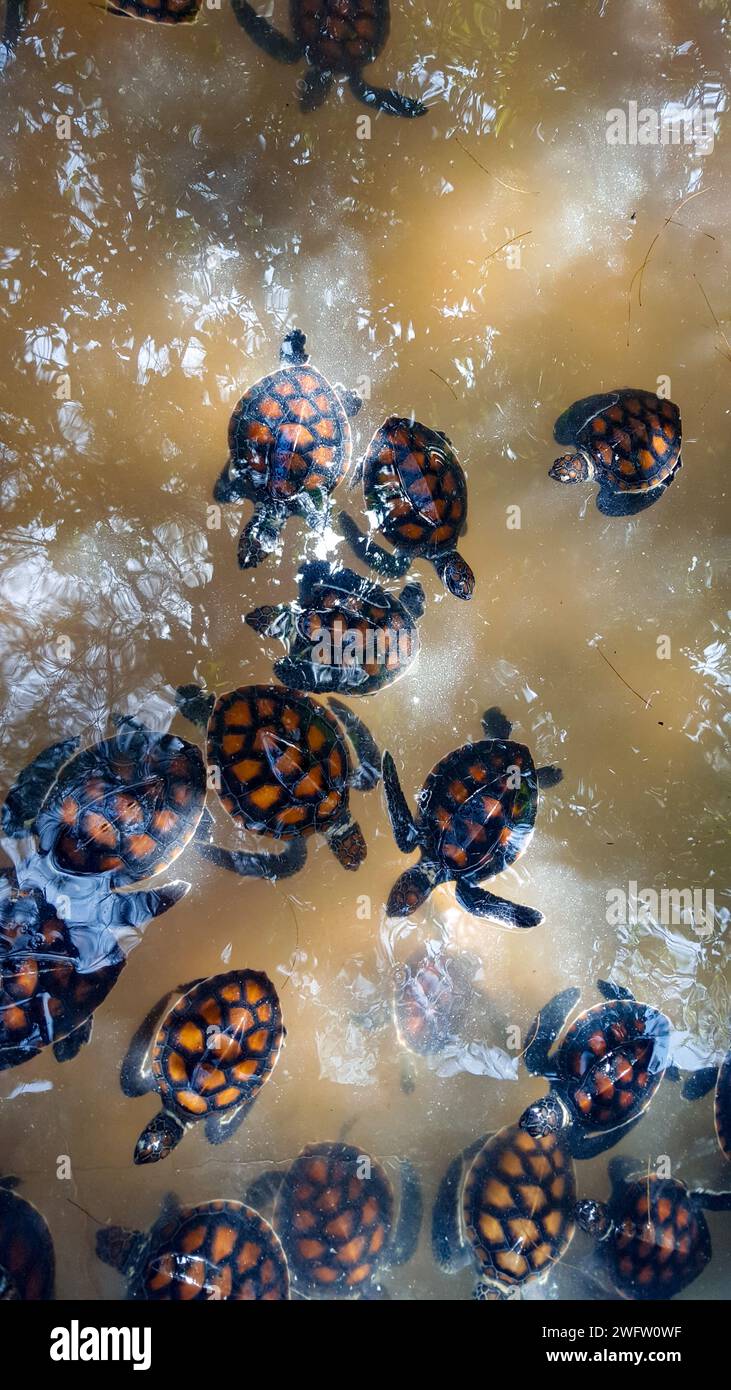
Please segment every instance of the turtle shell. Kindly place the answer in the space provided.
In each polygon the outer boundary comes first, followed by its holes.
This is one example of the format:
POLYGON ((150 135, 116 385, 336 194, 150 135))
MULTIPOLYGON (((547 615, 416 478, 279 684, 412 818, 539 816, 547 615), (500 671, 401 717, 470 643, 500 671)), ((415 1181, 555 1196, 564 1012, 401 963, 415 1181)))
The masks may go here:
POLYGON ((557 421, 554 431, 557 441, 586 449, 613 491, 636 493, 651 490, 666 481, 679 461, 681 448, 681 426, 680 411, 674 403, 649 392, 624 388, 607 394, 590 397, 575 403, 557 421))
POLYGON ((109 875, 110 885, 129 884, 162 871, 176 859, 194 835, 202 814, 206 792, 206 772, 199 748, 176 736, 137 729, 122 733, 78 753, 64 765, 40 808, 35 824, 39 850, 60 872, 75 875, 109 875))
POLYGON ((662 1178, 654 1173, 624 1180, 613 1195, 610 1212, 615 1228, 602 1246, 612 1279, 620 1292, 626 1297, 634 1299, 669 1299, 697 1278, 711 1258, 711 1240, 705 1217, 691 1198, 685 1184, 673 1178, 662 1178))
POLYGON ((481 1273, 501 1285, 514 1286, 545 1274, 564 1253, 574 1235, 574 1209, 576 1201, 575 1169, 567 1145, 556 1135, 533 1138, 517 1125, 509 1125, 490 1138, 477 1153, 464 1179, 462 1213, 464 1230, 481 1273))
MULTIPOLYGON (((404 605, 379 585, 344 570, 318 585, 310 602, 297 616, 295 638, 291 647, 291 660, 311 666, 314 689, 369 694, 398 679, 413 662, 419 650, 419 638, 416 624, 404 605)), ((275 664, 275 671, 281 680, 286 672, 287 662, 275 664)))
POLYGON ((112 14, 137 18, 150 21, 171 24, 183 22, 192 23, 197 19, 204 0, 107 0, 107 10, 112 14))
POLYGON ((0 1070, 17 1065, 35 1056, 43 1047, 57 1043, 86 1021, 107 996, 125 964, 125 955, 119 950, 94 964, 82 959, 72 931, 38 889, 13 893, 0 904, 0 1070))
POLYGON ((277 1301, 289 1298, 289 1278, 286 1259, 279 1240, 272 1227, 251 1208, 239 1202, 220 1200, 178 1210, 153 1230, 133 1282, 132 1296, 148 1300, 198 1301, 222 1300, 243 1301, 248 1300, 277 1301))
POLYGON ((394 1197, 391 1183, 380 1164, 354 1147, 338 1142, 307 1146, 296 1159, 285 1176, 276 1204, 274 1221, 288 1255, 291 1271, 302 1291, 324 1295, 355 1294, 368 1283, 385 1256, 394 1221, 394 1197))
POLYGON ((232 468, 236 473, 236 481, 253 501, 265 500, 293 507, 302 493, 330 493, 346 474, 350 463, 352 446, 350 425, 339 397, 327 380, 318 370, 307 363, 282 367, 251 386, 238 403, 229 423, 229 444, 232 468))
POLYGON ((305 51, 308 62, 318 69, 339 74, 352 74, 373 61, 385 45, 389 27, 389 0, 291 0, 291 18, 292 26, 305 51))
POLYGON ((151 1066, 153 1083, 167 1107, 189 1122, 251 1102, 268 1079, 279 1057, 284 1037, 279 999, 273 985, 265 974, 251 970, 233 971, 205 980, 186 993, 167 1014, 157 1034, 152 1053, 151 1066))
POLYGON ((467 493, 466 478, 452 446, 442 434, 404 418, 389 417, 373 436, 363 463, 363 488, 366 507, 377 515, 380 530, 398 551, 433 557, 454 548, 467 517, 467 493))
POLYGON ((731 1050, 726 1055, 720 1067, 715 1090, 715 1125, 720 1147, 725 1157, 731 1162, 731 1050))
POLYGON ((662 1080, 669 1060, 670 1023, 665 1014, 637 1001, 621 999, 595 1006, 579 1015, 568 1031, 559 1050, 557 1061, 566 1096, 581 1124, 592 1130, 610 1130, 633 1119, 644 1111, 662 1080))
POLYGON ((0 1301, 13 1300, 30 1301, 49 1300, 53 1298, 55 1271, 54 1247, 47 1224, 36 1208, 0 1180, 0 1301))
POLYGON ((348 807, 350 766, 348 748, 337 722, 327 709, 308 696, 274 686, 252 685, 229 691, 217 700, 208 727, 208 763, 219 770, 221 801, 234 820, 246 829, 286 839, 316 830, 323 831, 341 817, 348 807))
POLYGON ((429 854, 449 870, 452 877, 480 872, 483 877, 499 874, 524 852, 533 833, 538 801, 536 770, 528 748, 508 740, 485 739, 465 746, 449 754, 432 769, 418 798, 421 817, 430 839, 429 854))
POLYGON ((394 1001, 394 1008, 397 1032, 401 1043, 417 1054, 430 1055, 440 1052, 455 1033, 464 1017, 467 1001, 466 980, 457 963, 444 957, 416 952, 397 974, 394 1001))

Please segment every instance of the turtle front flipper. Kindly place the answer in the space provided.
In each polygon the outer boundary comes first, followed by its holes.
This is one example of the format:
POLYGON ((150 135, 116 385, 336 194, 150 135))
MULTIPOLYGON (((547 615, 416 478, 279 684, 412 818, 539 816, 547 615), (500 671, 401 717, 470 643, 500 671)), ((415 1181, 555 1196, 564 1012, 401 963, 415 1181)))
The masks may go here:
POLYGON ((170 1002, 175 995, 185 991, 173 989, 165 992, 151 1007, 132 1037, 120 1069, 120 1084, 123 1094, 129 1098, 136 1098, 146 1094, 152 1089, 151 1073, 145 1064, 147 1056, 158 1029, 162 1016, 167 1012, 170 1002))
POLYGON ((540 925, 544 920, 544 915, 539 911, 515 904, 501 898, 481 888, 475 883, 465 879, 459 879, 456 884, 456 895, 458 903, 468 912, 475 916, 487 918, 509 929, 517 928, 526 929, 540 925))
POLYGON ((395 90, 376 86, 366 83, 359 75, 353 75, 349 80, 351 89, 356 98, 368 106, 382 111, 387 114, 408 118, 414 118, 426 114, 428 107, 417 99, 408 98, 395 90))
POLYGON ((76 752, 80 744, 80 738, 71 738, 48 746, 20 772, 5 798, 0 815, 0 824, 4 833, 14 838, 19 838, 27 834, 38 812, 60 769, 76 752))
POLYGON ((332 88, 333 82, 333 72, 312 66, 307 69, 305 76, 302 80, 300 101, 301 109, 306 112, 318 109, 324 103, 332 88))
POLYGON ((190 890, 190 882, 175 880, 154 890, 138 890, 133 892, 115 893, 112 898, 113 912, 111 925, 140 927, 167 911, 185 896, 190 890))
POLYGON ((82 1046, 89 1042, 92 1034, 93 1020, 90 1018, 53 1045, 54 1058, 60 1063, 72 1060, 76 1057, 82 1046))
POLYGON ((287 510, 282 506, 276 506, 270 503, 256 506, 253 515, 241 533, 238 545, 238 562, 241 569, 256 568, 265 558, 275 550, 287 517, 287 510))
POLYGON ((382 756, 379 748, 367 727, 347 705, 332 695, 327 702, 336 713, 346 732, 357 758, 357 765, 350 776, 350 786, 356 790, 367 791, 376 787, 381 779, 382 756))
POLYGON ((273 881, 292 876, 302 868, 307 858, 307 848, 304 836, 295 836, 288 841, 284 850, 280 853, 231 851, 214 845, 196 844, 197 853, 218 866, 242 876, 269 879, 273 881))
POLYGON ((456 1272, 470 1264, 472 1256, 461 1235, 460 1209, 464 1175, 469 1165, 491 1136, 487 1133, 469 1146, 450 1163, 439 1186, 432 1213, 431 1242, 434 1258, 441 1268, 449 1272, 456 1272))
POLYGON ((523 1058, 526 1068, 531 1075, 545 1076, 551 1075, 549 1056, 552 1047, 567 1021, 580 996, 580 989, 573 987, 556 994, 538 1014, 529 1029, 528 1040, 523 1058))
POLYGON ((601 979, 597 979, 597 989, 604 998, 610 1001, 614 1001, 622 999, 627 1000, 634 1000, 634 996, 631 990, 614 982, 601 979))
POLYGON ((416 1170, 409 1160, 400 1160, 400 1200, 398 1222, 393 1237, 389 1258, 392 1265, 403 1265, 410 1261, 417 1249, 423 1216, 423 1200, 421 1184, 416 1170))
POLYGON ((343 383, 337 382, 334 388, 339 397, 346 415, 349 419, 354 417, 359 414, 363 406, 364 402, 363 398, 357 390, 346 388, 343 383))
POLYGON ((696 1189, 689 1192, 690 1199, 706 1210, 722 1212, 731 1211, 731 1191, 717 1192, 704 1189, 696 1189))
POLYGON ((616 1145, 631 1132, 643 1117, 643 1112, 630 1121, 605 1132, 589 1134, 575 1126, 570 1127, 568 1134, 568 1146, 573 1157, 579 1160, 586 1160, 599 1156, 616 1145))
POLYGON ((543 791, 559 784, 563 779, 564 774, 561 768, 555 765, 545 765, 536 769, 536 777, 539 786, 543 791))
POLYGON ((420 844, 420 833, 402 790, 394 761, 389 752, 383 754, 382 768, 384 789, 386 797, 387 807, 393 833, 398 848, 404 853, 409 853, 420 844))
POLYGON ((262 605, 252 610, 245 615, 244 621, 261 636, 275 637, 284 642, 287 641, 293 626, 291 612, 289 605, 262 605))
POLYGON ((245 1204, 251 1206, 261 1215, 270 1216, 284 1180, 284 1174, 277 1169, 266 1170, 250 1183, 246 1189, 243 1200, 245 1204))
POLYGON ((702 1098, 715 1087, 718 1076, 718 1067, 706 1067, 693 1072, 685 1082, 682 1089, 682 1097, 688 1100, 694 1100, 702 1098))
POLYGON ((400 555, 388 553, 367 535, 362 532, 358 526, 346 512, 340 512, 337 519, 337 526, 356 557, 380 575, 395 579, 402 578, 409 568, 412 556, 405 554, 400 555))
POLYGON ((647 491, 638 493, 624 492, 619 492, 607 486, 600 487, 596 499, 596 506, 603 515, 610 517, 632 517, 642 512, 655 504, 665 493, 666 485, 664 484, 647 491))
POLYGON ((258 14, 252 5, 243 0, 231 0, 232 9, 237 21, 249 36, 263 51, 276 60, 287 63, 295 63, 302 59, 303 53, 300 45, 274 28, 268 20, 258 14))

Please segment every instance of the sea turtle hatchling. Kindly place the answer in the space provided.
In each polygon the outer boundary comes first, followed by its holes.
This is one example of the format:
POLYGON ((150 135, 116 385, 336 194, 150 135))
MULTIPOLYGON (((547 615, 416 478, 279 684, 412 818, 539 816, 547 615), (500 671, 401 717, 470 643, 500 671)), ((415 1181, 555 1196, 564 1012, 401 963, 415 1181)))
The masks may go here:
POLYGON ((106 9, 109 14, 165 24, 192 23, 198 19, 204 0, 107 0, 106 9))
POLYGON ((432 1248, 437 1263, 451 1273, 471 1264, 476 1271, 475 1297, 481 1300, 515 1297, 528 1282, 542 1280, 565 1253, 574 1235, 576 1194, 575 1168, 570 1150, 562 1133, 534 1137, 514 1123, 475 1142, 450 1163, 438 1191, 432 1217, 432 1248))
POLYGON ((365 83, 361 70, 379 56, 388 38, 390 17, 388 0, 290 0, 290 17, 295 39, 283 35, 246 0, 232 0, 232 7, 238 22, 263 51, 282 62, 295 63, 306 60, 308 68, 301 86, 301 104, 304 111, 319 107, 327 96, 336 77, 347 77, 352 93, 367 105, 392 115, 416 118, 426 112, 426 105, 399 92, 365 83))
POLYGON ((263 1173, 249 1188, 245 1199, 264 1211, 273 1206, 272 1222, 287 1255, 294 1290, 306 1298, 364 1298, 385 1296, 379 1281, 388 1268, 408 1263, 416 1250, 422 1217, 421 1187, 416 1173, 409 1160, 400 1161, 400 1195, 398 1207, 392 1183, 380 1162, 353 1146, 340 1141, 308 1145, 284 1173, 274 1170, 263 1173))
POLYGON ((556 442, 571 446, 571 452, 556 459, 548 474, 562 484, 596 481, 599 485, 597 507, 607 515, 632 515, 653 504, 672 483, 681 467, 681 420, 679 408, 671 401, 646 391, 624 388, 577 401, 560 416, 553 429, 556 442))
POLYGON ((46 1221, 36 1207, 16 1191, 20 1181, 16 1178, 0 1177, 0 1301, 46 1301, 54 1298, 55 1260, 53 1243, 46 1221))
POLYGON ((251 970, 235 970, 181 987, 182 997, 160 1018, 170 999, 170 994, 153 1007, 134 1036, 121 1070, 121 1086, 126 1096, 139 1096, 156 1090, 162 1103, 161 1111, 148 1122, 135 1146, 134 1163, 145 1164, 167 1157, 193 1123, 204 1120, 207 1140, 217 1145, 231 1136, 239 1127, 277 1063, 285 1036, 277 992, 266 974, 251 970))
POLYGON ((280 1301, 289 1299, 289 1273, 281 1244, 270 1224, 251 1208, 236 1200, 215 1200, 192 1206, 183 1205, 171 1194, 164 1201, 160 1215, 149 1232, 143 1233, 112 1225, 97 1232, 97 1258, 122 1272, 127 1282, 127 1297, 132 1300, 169 1301, 280 1301))
POLYGON ((714 1088, 714 1116, 716 1133, 721 1151, 726 1159, 731 1161, 731 1050, 728 1050, 719 1067, 708 1067, 702 1068, 693 1073, 684 1084, 682 1094, 687 1100, 695 1100, 704 1096, 714 1088))
POLYGON ((712 1257, 711 1235, 703 1211, 731 1212, 731 1192, 711 1192, 701 1189, 690 1190, 680 1179, 662 1176, 642 1166, 637 1160, 622 1155, 609 1162, 611 1193, 607 1204, 584 1198, 576 1205, 576 1218, 580 1228, 600 1241, 597 1253, 600 1265, 622 1297, 635 1300, 664 1300, 672 1298, 699 1277, 712 1257))
POLYGON ((239 537, 238 564, 245 569, 257 566, 274 550, 287 518, 297 513, 315 530, 322 530, 329 516, 330 495, 347 473, 351 461, 352 443, 348 416, 356 414, 362 403, 359 394, 331 384, 309 361, 303 332, 294 329, 284 339, 280 353, 281 367, 252 385, 238 402, 229 423, 229 457, 214 487, 214 499, 221 504, 251 500, 255 511, 239 537))
POLYGON ((292 604, 259 607, 246 615, 246 622, 260 634, 277 637, 287 646, 287 656, 275 663, 274 673, 289 688, 306 691, 345 693, 352 696, 370 694, 399 679, 414 663, 419 651, 418 618, 423 614, 425 603, 422 587, 415 583, 406 584, 399 596, 390 594, 374 581, 322 561, 308 562, 300 572, 298 600, 292 604))
POLYGON ((484 740, 467 744, 446 756, 432 769, 418 797, 418 813, 414 819, 403 794, 392 756, 385 752, 383 760, 383 779, 389 815, 398 848, 405 854, 419 848, 422 859, 398 878, 388 898, 387 911, 391 916, 408 917, 441 882, 455 881, 458 904, 471 914, 492 920, 507 928, 528 928, 543 922, 543 915, 534 909, 517 906, 479 887, 480 883, 504 871, 523 853, 532 838, 539 800, 539 789, 556 785, 564 775, 556 766, 535 767, 529 748, 510 740, 511 723, 495 706, 483 715, 484 740))
POLYGON ((574 987, 555 996, 532 1023, 523 1059, 530 1074, 547 1077, 551 1085, 547 1095, 527 1107, 519 1125, 535 1137, 565 1131, 569 1147, 576 1158, 590 1158, 617 1143, 633 1128, 648 1107, 668 1068, 671 1026, 665 1013, 639 1001, 625 988, 599 979, 597 986, 605 1001, 578 1014, 557 1049, 551 1050, 581 993, 574 987))
POLYGON ((367 854, 364 837, 349 808, 349 791, 373 789, 380 779, 380 753, 367 729, 346 705, 331 697, 328 708, 310 695, 275 686, 247 685, 229 691, 216 698, 197 685, 178 687, 178 707, 187 718, 206 730, 209 771, 225 809, 241 829, 287 841, 287 849, 279 854, 232 851, 200 842, 198 852, 213 862, 242 875, 275 878, 296 873, 306 861, 306 838, 316 831, 323 835, 342 867, 356 870, 367 854))
POLYGON ((394 548, 393 553, 387 552, 364 533, 346 512, 339 513, 338 526, 356 555, 378 573, 395 578, 403 576, 415 558, 422 557, 431 562, 448 591, 464 601, 471 598, 475 584, 474 573, 455 547, 467 520, 467 482, 453 445, 446 435, 409 419, 392 416, 376 431, 355 476, 361 477, 365 508, 375 516, 377 527, 394 548))

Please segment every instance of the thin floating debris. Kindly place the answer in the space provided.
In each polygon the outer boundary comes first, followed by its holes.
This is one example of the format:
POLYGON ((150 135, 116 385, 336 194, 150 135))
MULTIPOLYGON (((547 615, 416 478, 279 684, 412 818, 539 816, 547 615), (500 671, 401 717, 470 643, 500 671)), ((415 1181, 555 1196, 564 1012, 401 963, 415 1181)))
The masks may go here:
POLYGON ((453 137, 455 142, 463 151, 481 170, 507 190, 512 191, 528 196, 538 196, 535 190, 526 190, 507 183, 481 163, 476 157, 457 136, 453 137))
POLYGON ((635 688, 630 685, 602 651, 601 647, 597 646, 596 649, 602 658, 614 673, 622 682, 644 705, 647 710, 651 704, 651 698, 646 698, 639 693, 635 688))

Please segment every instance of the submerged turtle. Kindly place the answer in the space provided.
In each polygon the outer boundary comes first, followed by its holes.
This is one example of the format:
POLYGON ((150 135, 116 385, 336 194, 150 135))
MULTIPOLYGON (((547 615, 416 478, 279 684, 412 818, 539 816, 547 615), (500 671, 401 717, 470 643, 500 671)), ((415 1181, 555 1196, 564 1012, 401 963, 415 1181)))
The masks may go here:
POLYGON ((363 403, 357 394, 333 385, 309 363, 304 334, 296 329, 285 336, 280 353, 281 367, 249 388, 237 404, 229 424, 229 458, 215 486, 214 497, 219 503, 253 501, 255 510, 239 539, 238 558, 241 568, 255 567, 274 549, 287 518, 298 513, 315 529, 322 529, 329 514, 329 495, 349 470, 352 445, 348 415, 355 415, 363 403))
POLYGON ((685 1098, 691 1100, 699 1099, 715 1087, 714 1106, 715 1128, 720 1148, 726 1159, 731 1161, 731 1049, 726 1054, 720 1066, 699 1069, 685 1082, 682 1093, 685 1098))
POLYGON ((106 8, 108 13, 119 16, 137 18, 148 21, 169 24, 196 22, 204 0, 107 0, 106 8))
POLYGON ((180 712, 206 730, 209 771, 225 809, 242 829, 289 841, 285 854, 251 853, 224 850, 209 844, 199 844, 199 852, 215 863, 245 876, 278 877, 294 873, 306 862, 306 836, 316 831, 324 836, 343 868, 356 870, 367 854, 361 827, 353 820, 349 806, 350 789, 370 790, 380 779, 380 753, 366 728, 347 706, 332 698, 328 709, 311 696, 273 686, 255 685, 239 687, 216 698, 195 685, 180 686, 177 695, 180 712))
POLYGON ((34 1205, 17 1193, 18 1178, 0 1178, 0 1301, 30 1301, 51 1300, 54 1296, 55 1260, 53 1243, 46 1221, 34 1205))
POLYGON ((181 987, 183 995, 160 1023, 160 1013, 169 1003, 170 993, 151 1010, 134 1037, 122 1067, 121 1084, 126 1096, 139 1096, 153 1090, 161 1097, 162 1109, 144 1128, 135 1148, 134 1163, 143 1165, 164 1158, 175 1148, 190 1125, 204 1119, 206 1136, 211 1143, 221 1143, 237 1130, 278 1061, 284 1037, 279 998, 266 974, 250 970, 236 970, 181 987))
POLYGON ((508 928, 528 928, 543 922, 543 914, 533 909, 517 906, 477 886, 505 870, 523 853, 532 837, 538 807, 539 789, 557 785, 563 773, 553 765, 536 769, 528 748, 510 740, 511 722, 495 707, 483 716, 484 740, 467 744, 446 756, 432 770, 418 796, 418 812, 415 820, 405 800, 392 757, 388 752, 383 757, 383 777, 389 815, 398 848, 406 854, 419 847, 422 860, 399 877, 388 898, 387 913, 404 918, 420 905, 439 883, 455 880, 457 901, 469 913, 495 921, 508 928))
POLYGON ((407 584, 398 597, 387 593, 380 585, 347 569, 336 569, 323 561, 306 564, 300 573, 298 601, 289 605, 259 607, 246 615, 246 622, 259 633, 280 638, 289 654, 273 666, 276 676, 289 688, 308 691, 336 691, 354 695, 370 694, 397 680, 411 666, 420 651, 416 621, 424 612, 424 594, 420 584, 407 584))
POLYGON ((301 105, 304 110, 316 109, 326 98, 336 77, 346 77, 355 96, 366 104, 393 115, 416 118, 428 110, 420 101, 408 98, 396 91, 367 84, 361 76, 363 68, 379 56, 388 38, 390 17, 388 0, 291 0, 290 11, 294 40, 280 33, 245 0, 232 0, 232 8, 239 23, 253 40, 270 56, 283 62, 294 63, 307 60, 308 68, 301 87, 301 105))
POLYGON ((439 1188, 433 1212, 432 1247, 437 1263, 452 1272, 472 1263, 477 1272, 476 1298, 514 1296, 527 1281, 543 1279, 569 1246, 575 1231, 574 1210, 576 1202, 575 1170, 570 1150, 561 1133, 534 1137, 516 1125, 509 1125, 491 1136, 482 1137, 451 1162, 439 1188))
POLYGON ((682 1181, 643 1170, 637 1161, 623 1156, 612 1160, 609 1165, 611 1192, 608 1204, 583 1199, 576 1206, 576 1219, 582 1229, 600 1240, 598 1255, 613 1284, 625 1298, 658 1300, 671 1299, 700 1275, 712 1256, 711 1236, 702 1211, 731 1211, 731 1192, 715 1193, 700 1189, 690 1190, 682 1181))
POLYGON ((392 1184, 381 1164, 357 1148, 339 1141, 306 1146, 284 1174, 278 1171, 265 1172, 248 1190, 245 1198, 264 1210, 273 1203, 272 1221, 286 1251, 294 1288, 305 1297, 369 1297, 383 1293, 376 1280, 389 1268, 409 1261, 417 1246, 422 1214, 421 1188, 415 1172, 408 1160, 401 1160, 399 1213, 396 1222, 396 1200, 392 1184))
POLYGON ((557 443, 572 446, 572 452, 556 459, 548 474, 561 484, 598 481, 597 507, 606 515, 631 515, 653 504, 670 485, 681 467, 681 421, 679 407, 651 392, 625 388, 583 399, 570 406, 558 419, 553 430, 557 443))
POLYGON ((545 1077, 551 1082, 548 1095, 529 1106, 522 1116, 519 1125, 535 1137, 567 1130, 567 1141, 575 1158, 590 1158, 619 1141, 640 1119, 665 1075, 669 1060, 670 1022, 665 1013, 637 1001, 628 990, 599 979, 598 987, 607 1002, 585 1010, 575 1019, 557 1050, 550 1050, 579 997, 579 989, 569 989, 555 996, 540 1013, 531 1027, 524 1058, 529 1073, 545 1077))
POLYGON ((467 481, 448 436, 408 419, 392 416, 377 430, 359 467, 366 508, 376 515, 378 529, 394 547, 394 554, 388 553, 366 536, 346 513, 339 514, 338 525, 357 556, 379 573, 395 578, 403 576, 416 556, 430 560, 448 590, 457 598, 470 599, 476 582, 472 570, 456 549, 457 541, 467 522, 467 481))
POLYGON ((160 1215, 148 1234, 113 1226, 97 1232, 97 1258, 121 1271, 127 1280, 127 1297, 134 1300, 203 1301, 287 1300, 289 1296, 289 1274, 281 1244, 271 1226, 255 1210, 237 1201, 212 1201, 193 1206, 181 1206, 172 1194, 165 1199, 160 1215))
POLYGON ((425 1056, 435 1055, 442 1051, 464 1021, 471 992, 471 982, 467 958, 421 950, 414 952, 407 962, 397 970, 394 982, 394 1013, 397 1035, 401 1044, 415 1054, 425 1056))

